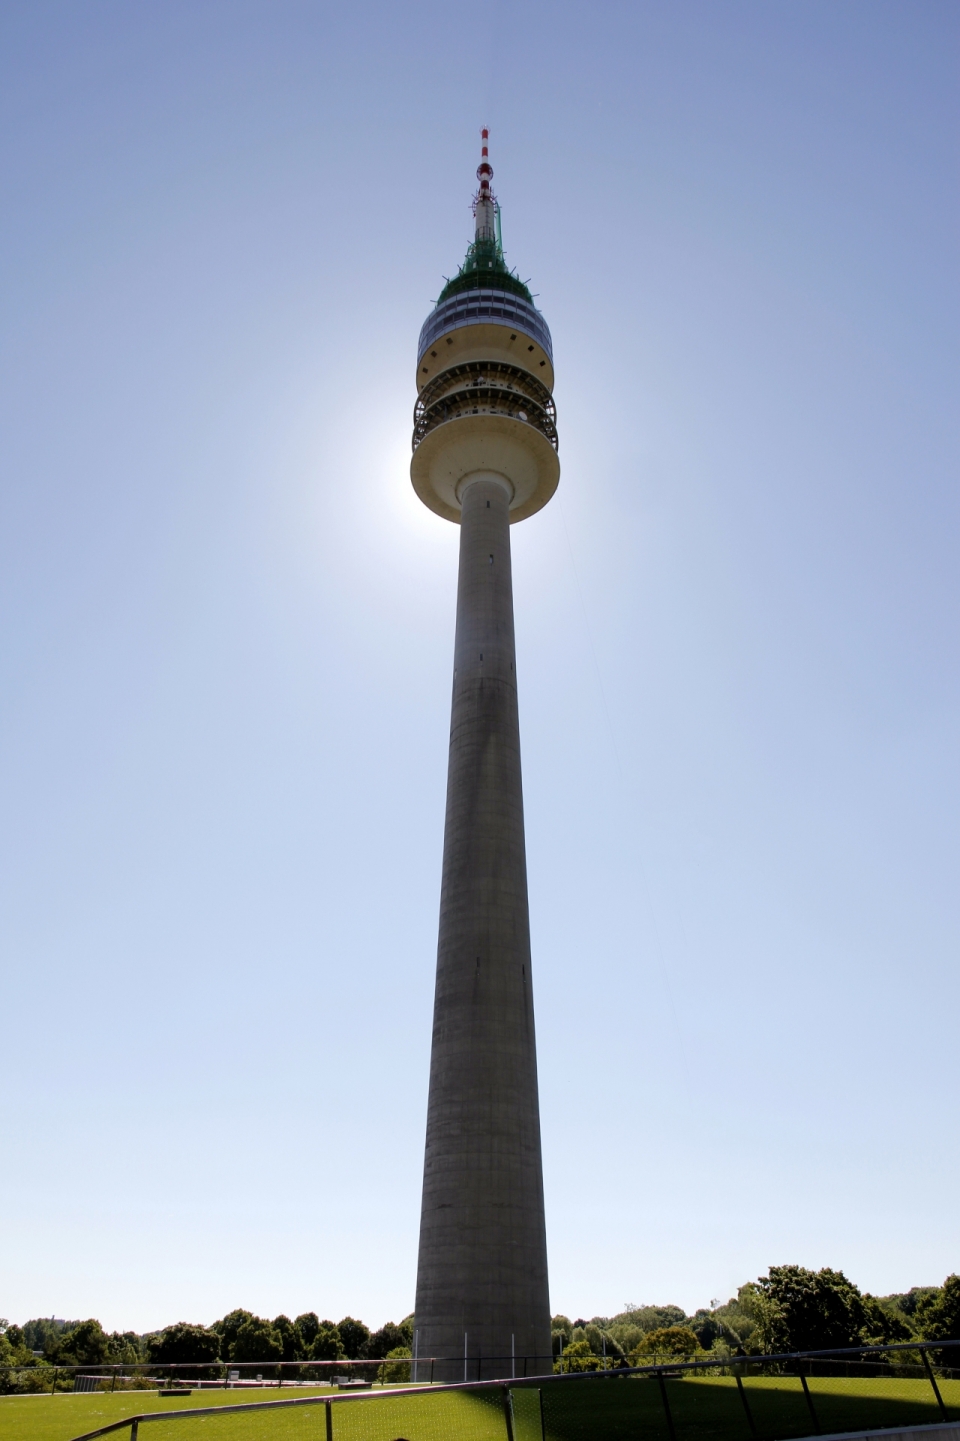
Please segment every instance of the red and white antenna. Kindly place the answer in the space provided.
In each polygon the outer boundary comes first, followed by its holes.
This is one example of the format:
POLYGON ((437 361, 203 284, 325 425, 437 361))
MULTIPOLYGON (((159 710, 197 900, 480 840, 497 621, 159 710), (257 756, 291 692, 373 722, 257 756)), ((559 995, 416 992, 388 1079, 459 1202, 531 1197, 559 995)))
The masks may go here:
POLYGON ((493 170, 488 158, 489 152, 488 148, 489 132, 488 127, 483 127, 481 131, 482 147, 481 151, 482 157, 481 163, 477 170, 477 176, 480 183, 480 193, 478 198, 482 200, 491 198, 490 184, 493 174, 493 170))
POLYGON ((484 126, 481 130, 481 162, 477 170, 477 175, 480 185, 474 204, 474 211, 476 222, 476 240, 494 240, 496 236, 496 202, 491 187, 493 169, 489 162, 489 128, 484 126))

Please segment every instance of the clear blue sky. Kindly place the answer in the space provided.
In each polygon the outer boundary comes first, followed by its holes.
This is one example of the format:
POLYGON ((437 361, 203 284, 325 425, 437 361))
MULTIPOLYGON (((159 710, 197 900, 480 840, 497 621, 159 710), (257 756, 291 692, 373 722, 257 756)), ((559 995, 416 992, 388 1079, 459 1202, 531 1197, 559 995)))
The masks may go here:
POLYGON ((958 978, 957 156, 960 11, 953 0, 450 5, 29 0, 0 15, 2 242, 0 793, 2 800, 2 1315, 98 1316, 110 1328, 212 1320, 230 1307, 395 1319, 412 1309, 438 904, 458 532, 418 505, 408 479, 417 330, 468 242, 479 125, 488 123, 508 257, 531 282, 554 334, 562 474, 557 500, 513 534, 552 1305, 572 1315, 614 1312, 628 1301, 703 1305, 778 1262, 837 1266, 875 1293, 936 1282, 958 1266, 958 978))

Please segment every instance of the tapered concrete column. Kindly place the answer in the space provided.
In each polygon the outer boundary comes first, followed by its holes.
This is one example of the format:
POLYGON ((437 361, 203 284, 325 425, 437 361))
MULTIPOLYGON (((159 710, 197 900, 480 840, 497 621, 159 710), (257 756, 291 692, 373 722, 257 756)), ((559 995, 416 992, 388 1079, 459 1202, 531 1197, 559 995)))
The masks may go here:
POLYGON ((459 1358, 435 1379, 462 1380, 465 1336, 471 1377, 510 1375, 510 1354, 550 1357, 550 1329, 521 774, 510 549, 511 484, 495 474, 479 473, 460 483, 461 519, 458 601, 438 954, 416 1303, 418 1354, 459 1358))

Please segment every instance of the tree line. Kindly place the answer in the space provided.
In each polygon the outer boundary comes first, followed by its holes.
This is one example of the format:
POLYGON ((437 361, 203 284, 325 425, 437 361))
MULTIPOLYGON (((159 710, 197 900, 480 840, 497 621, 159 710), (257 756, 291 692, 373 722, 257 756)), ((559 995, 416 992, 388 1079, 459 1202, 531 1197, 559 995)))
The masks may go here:
MULTIPOLYGON (((719 1359, 737 1356, 941 1340, 960 1340, 960 1275, 948 1276, 941 1287, 915 1287, 907 1292, 878 1297, 863 1292, 841 1272, 827 1267, 815 1272, 796 1265, 770 1267, 767 1275, 740 1287, 734 1299, 687 1316, 679 1306, 629 1306, 616 1316, 573 1320, 559 1314, 552 1319, 553 1353, 565 1370, 596 1369, 606 1359, 641 1366, 657 1357, 719 1359)), ((960 1355, 948 1364, 960 1367, 960 1355)))
MULTIPOLYGON (((950 1275, 940 1287, 920 1287, 879 1298, 863 1292, 840 1271, 787 1265, 771 1267, 766 1275, 743 1285, 729 1301, 688 1315, 678 1305, 629 1305, 617 1316, 570 1319, 558 1314, 552 1318, 553 1351, 558 1370, 586 1370, 613 1363, 642 1365, 656 1357, 712 1358, 923 1341, 960 1340, 960 1276, 950 1275)), ((349 1315, 336 1323, 309 1311, 291 1319, 283 1314, 269 1320, 239 1307, 209 1326, 181 1321, 153 1333, 106 1332, 96 1318, 77 1322, 38 1318, 16 1326, 0 1320, 0 1388, 24 1387, 24 1374, 45 1366, 221 1365, 227 1362, 262 1364, 350 1360, 400 1360, 412 1355, 413 1315, 373 1330, 349 1315)))
POLYGON ((98 1320, 70 1321, 38 1318, 17 1326, 0 1320, 0 1370, 63 1366, 91 1367, 193 1364, 204 1365, 227 1362, 260 1363, 266 1367, 282 1362, 394 1359, 411 1355, 413 1318, 387 1323, 374 1332, 358 1319, 348 1316, 336 1323, 307 1311, 294 1319, 281 1315, 269 1320, 239 1307, 208 1327, 181 1321, 154 1333, 106 1332, 98 1320))

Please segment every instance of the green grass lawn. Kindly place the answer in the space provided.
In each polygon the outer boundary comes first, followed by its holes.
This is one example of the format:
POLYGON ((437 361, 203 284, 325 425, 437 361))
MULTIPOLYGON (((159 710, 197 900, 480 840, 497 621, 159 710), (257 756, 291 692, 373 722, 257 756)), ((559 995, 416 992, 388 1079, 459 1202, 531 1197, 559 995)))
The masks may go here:
MULTIPOLYGON (((654 1379, 617 1377, 548 1382, 541 1389, 514 1387, 514 1441, 541 1441, 540 1405, 548 1441, 670 1441, 659 1386, 654 1379)), ((365 1394, 338 1401, 333 1408, 335 1441, 507 1441, 501 1392, 433 1392, 425 1388, 417 1392, 384 1396, 365 1394)), ((164 1399, 150 1392, 0 1398, 0 1441, 65 1441, 126 1416, 278 1399, 275 1387, 261 1390, 195 1392, 190 1398, 164 1399)), ((940 1419, 928 1382, 885 1378, 816 1378, 808 1382, 822 1433, 932 1423, 940 1419)), ((326 1441, 324 1406, 317 1405, 152 1421, 140 1430, 140 1441, 326 1441)), ((678 1441, 752 1441, 734 1378, 693 1377, 665 1382, 678 1441)), ((811 1435, 814 1430, 799 1380, 791 1378, 749 1378, 743 1382, 760 1441, 782 1441, 811 1435)), ((939 1383, 952 1419, 960 1420, 960 1380, 939 1383)), ((317 1388, 284 1388, 283 1399, 318 1395, 317 1388)))

